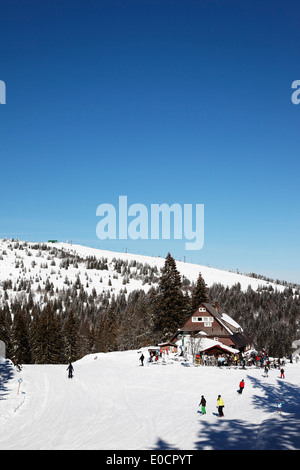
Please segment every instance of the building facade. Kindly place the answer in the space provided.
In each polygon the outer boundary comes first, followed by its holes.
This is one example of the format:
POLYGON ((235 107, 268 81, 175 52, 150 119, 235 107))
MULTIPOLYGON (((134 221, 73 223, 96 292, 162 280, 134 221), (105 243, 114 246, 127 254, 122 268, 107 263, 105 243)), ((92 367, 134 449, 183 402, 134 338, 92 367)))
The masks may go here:
POLYGON ((237 349, 241 352, 244 352, 252 348, 252 343, 251 338, 243 331, 242 327, 233 320, 216 302, 215 304, 203 303, 198 307, 186 322, 178 331, 172 339, 172 341, 183 335, 188 335, 196 337, 200 336, 217 341, 231 348, 237 349))

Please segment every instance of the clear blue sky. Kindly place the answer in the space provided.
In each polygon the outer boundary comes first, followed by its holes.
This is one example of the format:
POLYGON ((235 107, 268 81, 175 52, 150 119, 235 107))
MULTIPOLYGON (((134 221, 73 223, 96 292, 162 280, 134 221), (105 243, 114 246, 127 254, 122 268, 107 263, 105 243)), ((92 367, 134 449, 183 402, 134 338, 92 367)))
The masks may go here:
POLYGON ((0 142, 1 164, 0 207, 0 237, 16 237, 33 241, 53 239, 68 240, 114 251, 121 250, 165 257, 169 250, 175 258, 221 268, 252 272, 300 283, 300 228, 299 211, 300 105, 291 104, 292 82, 300 79, 300 1, 166 0, 30 1, 2 0, 1 5, 0 51, 0 79, 6 82, 6 105, 0 105, 0 142), (101 242, 96 235, 96 208, 103 203, 118 205, 118 195, 128 195, 128 204, 141 203, 149 207, 153 203, 205 204, 205 245, 201 251, 185 251, 183 240, 106 240, 101 242))

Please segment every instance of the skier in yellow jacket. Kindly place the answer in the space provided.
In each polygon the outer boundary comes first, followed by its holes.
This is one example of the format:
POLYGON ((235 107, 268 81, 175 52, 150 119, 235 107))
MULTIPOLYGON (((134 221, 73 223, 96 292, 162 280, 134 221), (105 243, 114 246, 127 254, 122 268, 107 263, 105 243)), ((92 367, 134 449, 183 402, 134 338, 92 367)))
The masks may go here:
POLYGON ((217 403, 218 413, 219 411, 219 416, 222 417, 224 416, 223 410, 224 406, 224 402, 222 398, 221 399, 221 395, 218 395, 217 403))

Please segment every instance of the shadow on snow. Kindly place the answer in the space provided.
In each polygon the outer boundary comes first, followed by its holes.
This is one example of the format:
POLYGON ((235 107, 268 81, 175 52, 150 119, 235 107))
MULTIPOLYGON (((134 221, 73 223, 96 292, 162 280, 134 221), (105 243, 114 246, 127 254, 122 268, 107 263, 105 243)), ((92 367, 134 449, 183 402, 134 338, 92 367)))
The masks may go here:
POLYGON ((14 369, 11 363, 7 361, 3 363, 0 363, 0 400, 3 400, 8 393, 7 383, 11 380, 14 374, 14 369))
POLYGON ((201 420, 201 427, 198 434, 199 439, 195 444, 196 449, 231 450, 278 449, 282 450, 289 449, 300 449, 300 392, 298 386, 289 383, 282 379, 278 376, 277 384, 268 384, 268 377, 261 380, 250 376, 247 377, 247 381, 252 382, 252 386, 261 392, 253 395, 252 403, 253 409, 262 410, 269 414, 263 422, 258 425, 247 422, 243 420, 226 418, 219 418, 215 425, 201 420), (282 403, 283 411, 282 415, 277 414, 277 407, 278 397, 282 403))
MULTIPOLYGON (((259 393, 253 395, 252 402, 253 409, 261 410, 266 412, 266 419, 258 424, 249 423, 241 419, 229 419, 231 417, 217 418, 216 423, 207 422, 203 420, 199 423, 198 439, 195 443, 195 450, 277 450, 300 449, 300 392, 298 386, 286 382, 278 376, 277 384, 268 384, 268 378, 263 377, 263 372, 261 379, 248 376, 247 381, 252 383, 253 388, 259 390, 259 393), (277 414, 277 403, 279 397, 283 407, 283 414, 277 414)), ((173 446, 162 439, 158 439, 154 448, 157 450, 174 450, 173 446)))

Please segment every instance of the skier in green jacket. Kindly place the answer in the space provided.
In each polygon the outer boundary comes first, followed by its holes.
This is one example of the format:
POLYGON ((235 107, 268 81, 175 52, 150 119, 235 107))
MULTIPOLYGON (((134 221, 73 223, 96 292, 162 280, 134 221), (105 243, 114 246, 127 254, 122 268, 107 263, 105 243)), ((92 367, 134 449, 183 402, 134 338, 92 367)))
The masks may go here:
POLYGON ((201 398, 201 402, 200 400, 199 407, 201 404, 201 412, 202 414, 206 414, 206 400, 202 394, 201 398))

